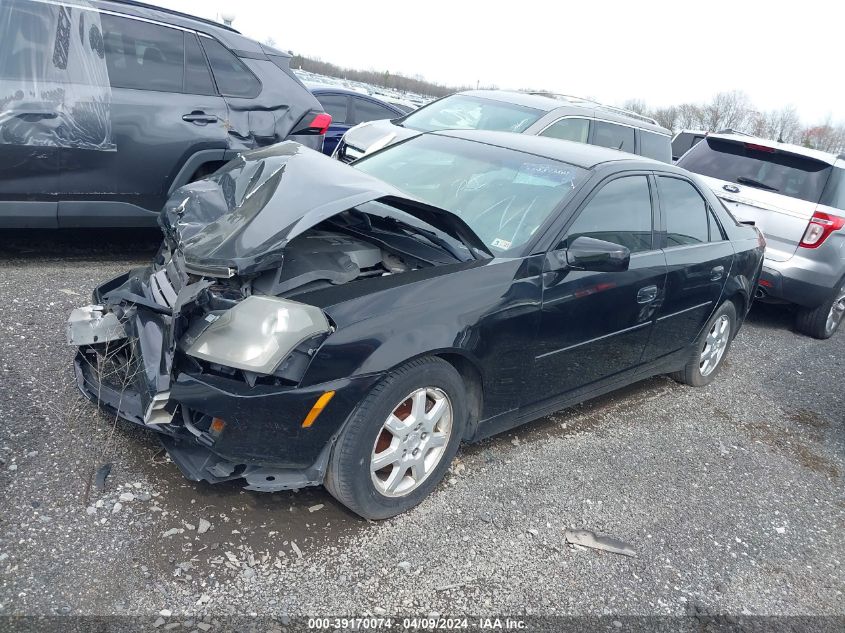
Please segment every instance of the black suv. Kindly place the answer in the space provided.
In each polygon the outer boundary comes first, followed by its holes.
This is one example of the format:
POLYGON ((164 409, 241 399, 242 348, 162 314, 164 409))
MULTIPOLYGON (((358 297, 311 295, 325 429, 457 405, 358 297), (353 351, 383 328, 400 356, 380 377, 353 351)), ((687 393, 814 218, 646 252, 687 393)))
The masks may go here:
POLYGON ((0 228, 23 227, 155 226, 157 214, 170 193, 181 185, 213 172, 239 152, 291 139, 320 151, 330 117, 289 68, 289 55, 248 39, 224 25, 142 3, 110 0, 68 5, 17 0, 4 0, 0 8, 0 228))

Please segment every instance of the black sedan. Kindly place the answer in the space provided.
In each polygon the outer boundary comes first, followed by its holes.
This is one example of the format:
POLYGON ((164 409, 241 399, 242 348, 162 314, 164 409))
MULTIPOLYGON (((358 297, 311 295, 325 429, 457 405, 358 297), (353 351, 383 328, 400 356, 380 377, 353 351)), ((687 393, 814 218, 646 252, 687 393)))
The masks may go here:
POLYGON ((95 304, 74 311, 68 323, 68 340, 78 348, 75 366, 79 388, 99 405, 125 419, 157 431, 172 459, 189 479, 216 482, 243 477, 251 490, 273 491, 322 484, 342 503, 366 518, 388 518, 417 504, 439 483, 462 441, 475 441, 655 374, 667 373, 694 387, 712 382, 750 306, 761 267, 765 241, 755 228, 737 223, 713 194, 682 169, 608 149, 527 135, 453 131, 424 134, 375 153, 349 166, 291 142, 246 153, 207 179, 183 187, 172 196, 159 218, 166 238, 153 264, 108 281, 94 291, 95 304))

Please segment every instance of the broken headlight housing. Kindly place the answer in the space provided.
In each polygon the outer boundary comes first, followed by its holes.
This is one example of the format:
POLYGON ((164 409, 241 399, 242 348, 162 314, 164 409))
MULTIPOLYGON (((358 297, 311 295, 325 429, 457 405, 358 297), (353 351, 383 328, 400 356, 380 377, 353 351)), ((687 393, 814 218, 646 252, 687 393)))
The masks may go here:
POLYGON ((187 355, 209 362, 263 375, 272 374, 286 358, 304 342, 317 336, 331 332, 331 326, 322 311, 316 307, 276 297, 252 295, 221 314, 210 313, 203 318, 211 321, 210 325, 192 341, 186 350, 187 355))

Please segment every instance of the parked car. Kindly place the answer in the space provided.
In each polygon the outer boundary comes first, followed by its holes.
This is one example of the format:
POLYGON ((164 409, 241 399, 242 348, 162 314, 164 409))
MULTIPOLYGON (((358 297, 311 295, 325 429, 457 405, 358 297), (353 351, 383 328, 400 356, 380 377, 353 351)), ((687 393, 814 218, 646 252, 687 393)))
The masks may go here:
POLYGON ((430 103, 401 118, 360 124, 350 129, 339 144, 334 157, 347 163, 388 145, 428 131, 451 129, 475 129, 512 132, 549 137, 607 147, 671 163, 670 131, 658 126, 655 120, 626 110, 575 97, 545 93, 529 93, 493 90, 475 90, 457 93, 430 103))
POLYGON ((666 372, 688 385, 706 385, 714 379, 752 301, 765 247, 757 229, 736 223, 714 195, 680 168, 607 149, 547 138, 485 131, 448 131, 422 134, 347 165, 291 142, 246 153, 212 176, 174 192, 161 215, 165 241, 153 264, 104 283, 94 291, 94 305, 74 310, 68 324, 69 342, 79 348, 74 367, 82 393, 121 417, 158 432, 170 456, 189 479, 215 482, 244 477, 251 490, 271 491, 323 484, 338 500, 362 516, 375 519, 392 516, 419 503, 440 481, 462 441, 480 439, 641 379, 666 372))
POLYGON ((398 118, 405 115, 407 111, 396 105, 362 93, 333 86, 305 83, 321 104, 322 108, 332 117, 332 121, 325 135, 322 149, 323 153, 331 155, 334 151, 343 134, 354 125, 359 123, 382 119, 398 118))
POLYGON ((708 131, 698 130, 682 130, 675 134, 671 141, 672 155, 672 160, 676 161, 694 146, 708 135, 708 131))
POLYGON ((837 330, 845 313, 845 166, 845 155, 837 155, 745 135, 729 134, 711 134, 681 158, 678 165, 700 175, 733 214, 743 220, 753 221, 765 234, 767 242, 765 261, 757 297, 763 301, 786 302, 797 306, 796 330, 822 340, 828 338, 837 330))
POLYGON ((27 227, 154 226, 161 207, 174 190, 219 168, 241 151, 292 139, 319 150, 330 118, 289 67, 289 55, 247 38, 229 27, 166 9, 126 0, 94 0, 84 5, 6 0, 0 6, 0 179, 0 228, 27 227))

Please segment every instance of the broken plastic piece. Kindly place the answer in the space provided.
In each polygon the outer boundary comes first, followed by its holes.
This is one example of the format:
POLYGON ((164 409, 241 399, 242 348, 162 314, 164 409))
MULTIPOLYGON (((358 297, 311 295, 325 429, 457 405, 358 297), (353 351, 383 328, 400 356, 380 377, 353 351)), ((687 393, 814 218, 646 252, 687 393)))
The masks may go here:
POLYGON ((632 557, 636 556, 635 550, 626 542, 607 536, 596 536, 593 532, 586 530, 565 530, 565 542, 572 544, 632 557))
POLYGON ((97 305, 90 305, 74 309, 68 319, 66 327, 67 340, 70 345, 76 346, 91 345, 118 340, 126 338, 126 334, 123 326, 113 312, 104 312, 103 306, 97 305))

